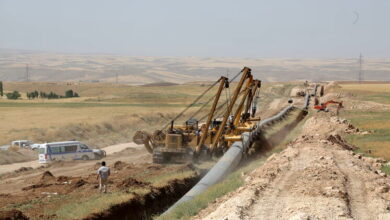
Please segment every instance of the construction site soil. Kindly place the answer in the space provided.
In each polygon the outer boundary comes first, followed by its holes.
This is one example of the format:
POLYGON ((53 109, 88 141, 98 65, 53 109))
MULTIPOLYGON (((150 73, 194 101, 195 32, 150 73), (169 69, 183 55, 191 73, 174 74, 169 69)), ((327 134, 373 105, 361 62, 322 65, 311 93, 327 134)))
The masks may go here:
MULTIPOLYGON (((289 143, 284 150, 269 157, 265 163, 252 172, 244 174, 245 184, 233 192, 219 198, 192 219, 288 219, 293 220, 306 219, 390 219, 390 179, 380 169, 386 161, 380 158, 365 157, 352 151, 357 148, 343 139, 346 134, 362 134, 366 131, 360 130, 346 120, 337 117, 331 107, 329 112, 317 112, 309 115, 296 139, 289 143)), ((91 210, 79 218, 90 219, 149 219, 165 210, 189 190, 199 180, 199 175, 192 165, 187 164, 165 165, 156 165, 151 163, 151 155, 142 147, 133 146, 110 154, 105 160, 113 171, 109 183, 109 195, 128 195, 125 200, 114 203, 99 211, 91 210)), ((77 162, 56 162, 47 166, 24 167, 14 166, 0 176, 0 219, 59 219, 64 218, 49 210, 57 210, 67 204, 78 203, 82 206, 80 198, 94 198, 99 195, 96 174, 99 165, 97 161, 77 162)), ((358 104, 356 100, 351 99, 345 105, 345 109, 352 110, 357 108, 361 110, 390 110, 389 105, 365 101, 358 104)), ((297 126, 298 120, 281 129, 278 133, 270 137, 268 141, 270 145, 280 144, 281 136, 285 136, 297 126)), ((279 99, 271 103, 271 108, 264 115, 272 115, 286 105, 288 99, 279 99)), ((321 101, 329 99, 349 99, 349 93, 327 93, 321 101)), ((330 91, 339 86, 330 84, 324 89, 330 91)), ((293 101, 299 106, 301 99, 297 99, 293 101)))
POLYGON ((217 200, 207 208, 199 213, 194 219, 292 219, 390 219, 390 179, 380 169, 385 160, 365 157, 352 151, 355 147, 347 143, 342 137, 345 133, 359 133, 359 130, 345 120, 324 112, 320 112, 309 118, 303 126, 301 135, 290 143, 284 151, 274 154, 268 158, 265 164, 245 176, 245 185, 237 190, 217 200))
MULTIPOLYGON (((89 215, 82 218, 89 219, 110 219, 127 216, 131 219, 138 219, 157 214, 167 208, 178 199, 194 185, 198 179, 198 175, 193 166, 187 164, 169 165, 157 165, 151 163, 151 156, 142 148, 129 148, 121 152, 108 156, 105 160, 111 168, 111 175, 109 179, 108 194, 128 194, 127 200, 109 205, 105 209, 98 212, 91 211, 89 215), (178 175, 176 179, 173 174, 178 175), (187 175, 179 175, 187 173, 187 175)), ((30 168, 23 168, 0 176, 1 189, 0 198, 0 219, 15 219, 25 216, 31 219, 53 219, 62 218, 55 214, 55 210, 60 209, 65 205, 80 202, 80 198, 87 199, 99 195, 98 184, 96 170, 100 167, 100 163, 96 161, 81 162, 63 161, 34 169, 30 168)))

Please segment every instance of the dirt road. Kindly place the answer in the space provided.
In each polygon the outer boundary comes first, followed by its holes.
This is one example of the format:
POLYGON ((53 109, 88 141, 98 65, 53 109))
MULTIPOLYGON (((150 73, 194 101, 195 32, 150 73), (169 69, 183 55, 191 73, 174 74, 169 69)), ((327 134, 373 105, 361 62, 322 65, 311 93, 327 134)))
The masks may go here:
MULTIPOLYGON (((12 193, 20 191, 22 188, 32 184, 31 180, 40 175, 45 171, 49 171, 56 176, 66 176, 75 177, 73 176, 85 177, 96 172, 96 170, 90 170, 98 161, 96 160, 91 160, 89 161, 70 161, 53 163, 48 165, 48 167, 38 168, 43 165, 35 161, 24 163, 19 163, 8 165, 1 165, 2 172, 8 172, 9 176, 0 179, 0 193, 12 193), (39 169, 23 172, 23 175, 12 174, 12 172, 22 167, 34 167, 39 169)), ((143 146, 139 146, 132 143, 128 143, 126 144, 119 144, 103 148, 107 153, 107 157, 104 159, 110 167, 117 161, 121 161, 129 163, 144 163, 150 161, 151 163, 151 156, 143 146)))
MULTIPOLYGON (((12 172, 19 169, 23 167, 29 167, 36 168, 41 166, 44 165, 37 162, 39 161, 35 160, 34 161, 30 161, 26 162, 9 164, 4 165, 0 165, 0 174, 3 174, 8 172, 12 172)), ((124 150, 127 148, 132 148, 137 149, 143 147, 135 144, 135 143, 130 142, 132 143, 126 143, 114 145, 112 145, 104 148, 102 149, 106 151, 107 156, 124 150)))
POLYGON ((303 128, 302 135, 289 145, 287 149, 270 157, 264 165, 247 175, 244 186, 220 199, 206 209, 193 219, 289 219, 293 220, 304 219, 390 219, 390 178, 380 171, 381 159, 368 158, 357 155, 349 150, 351 146, 338 136, 344 132, 354 132, 346 121, 320 113, 307 120, 303 128))

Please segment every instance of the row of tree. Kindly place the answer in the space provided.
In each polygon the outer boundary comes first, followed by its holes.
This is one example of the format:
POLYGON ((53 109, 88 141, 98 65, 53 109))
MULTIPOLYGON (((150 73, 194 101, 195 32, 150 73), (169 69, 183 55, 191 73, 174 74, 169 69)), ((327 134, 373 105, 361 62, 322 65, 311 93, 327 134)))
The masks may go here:
MULTIPOLYGON (((8 99, 19 99, 17 98, 21 97, 20 93, 17 91, 13 91, 15 92, 5 94, 8 99)), ((3 83, 4 82, 0 81, 0 96, 2 97, 4 96, 3 83)))
MULTIPOLYGON (((78 93, 77 93, 72 90, 67 90, 64 96, 56 94, 57 93, 52 92, 48 93, 35 91, 31 92, 27 92, 27 95, 28 99, 43 98, 52 99, 67 98, 80 97, 78 93)), ((7 93, 5 94, 8 99, 17 99, 21 97, 21 95, 18 91, 14 91, 11 93, 7 93)), ((4 82, 0 81, 0 96, 2 97, 4 96, 3 83, 4 82)))
POLYGON ((20 93, 17 91, 15 91, 11 93, 6 93, 6 97, 9 99, 11 99, 15 100, 21 97, 20 93))
POLYGON ((42 98, 53 99, 67 98, 80 97, 78 93, 77 93, 72 90, 67 90, 64 96, 60 95, 57 94, 53 92, 47 93, 40 91, 41 92, 36 91, 32 92, 27 92, 27 95, 28 99, 42 98))

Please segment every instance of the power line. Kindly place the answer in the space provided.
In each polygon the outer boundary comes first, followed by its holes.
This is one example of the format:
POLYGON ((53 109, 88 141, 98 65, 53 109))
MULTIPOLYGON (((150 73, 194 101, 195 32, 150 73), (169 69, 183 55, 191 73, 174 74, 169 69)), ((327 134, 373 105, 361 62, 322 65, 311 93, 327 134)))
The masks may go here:
POLYGON ((30 65, 26 64, 26 80, 28 83, 29 79, 29 66, 30 65))
POLYGON ((361 53, 360 52, 359 61, 359 71, 358 80, 360 84, 363 80, 363 71, 362 67, 363 61, 363 57, 361 53))

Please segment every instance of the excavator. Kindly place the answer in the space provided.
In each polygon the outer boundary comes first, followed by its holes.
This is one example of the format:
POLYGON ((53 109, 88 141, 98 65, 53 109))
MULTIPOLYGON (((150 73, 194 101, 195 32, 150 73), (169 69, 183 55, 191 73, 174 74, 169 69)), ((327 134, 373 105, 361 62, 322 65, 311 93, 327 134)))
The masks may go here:
POLYGON ((333 101, 335 100, 330 100, 324 103, 320 103, 319 105, 314 105, 314 109, 319 110, 317 111, 321 111, 328 112, 329 111, 328 106, 331 105, 335 105, 333 104, 337 105, 337 115, 339 111, 342 107, 343 109, 343 102, 333 101))
POLYGON ((241 140, 241 134, 254 129, 257 122, 261 120, 260 117, 256 117, 257 99, 259 96, 259 90, 262 81, 254 79, 250 68, 244 67, 239 73, 230 80, 223 76, 213 84, 192 103, 160 130, 150 133, 146 131, 137 131, 132 140, 137 144, 145 146, 149 153, 153 154, 153 163, 179 163, 205 156, 209 157, 222 155, 232 144, 233 142, 241 140), (190 108, 196 106, 203 96, 218 84, 216 94, 207 101, 182 124, 174 123, 190 108), (230 83, 241 75, 241 77, 237 84, 233 93, 226 101, 220 104, 223 90, 229 90, 230 83), (212 100, 211 107, 205 116, 196 119, 195 116, 207 107, 212 100))

